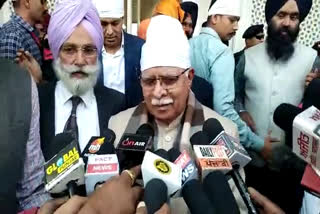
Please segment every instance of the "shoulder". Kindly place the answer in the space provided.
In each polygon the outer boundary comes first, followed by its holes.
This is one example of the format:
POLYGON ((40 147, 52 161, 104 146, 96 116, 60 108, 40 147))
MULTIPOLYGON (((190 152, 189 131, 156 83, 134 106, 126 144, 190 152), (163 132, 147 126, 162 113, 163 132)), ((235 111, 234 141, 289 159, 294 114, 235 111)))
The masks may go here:
POLYGON ((114 106, 114 113, 116 113, 125 108, 125 95, 113 89, 105 87, 106 86, 96 85, 94 89, 95 96, 98 101, 101 101, 98 103, 104 103, 105 106, 114 106))
POLYGON ((145 42, 144 40, 136 36, 129 34, 125 32, 124 33, 124 37, 125 43, 128 43, 133 44, 138 46, 142 46, 145 42))
POLYGON ((137 107, 138 106, 135 106, 119 113, 111 117, 108 124, 108 128, 112 130, 113 130, 116 135, 115 145, 113 146, 116 146, 124 132, 128 124, 128 123, 134 112, 137 107))
POLYGON ((317 52, 313 49, 297 42, 296 42, 295 46, 298 51, 296 51, 305 57, 307 56, 304 54, 308 54, 311 57, 312 56, 316 57, 317 56, 317 52))
POLYGON ((225 117, 221 116, 221 115, 205 106, 202 106, 203 108, 205 120, 209 119, 210 118, 214 118, 218 120, 221 124, 227 133, 232 136, 236 138, 239 138, 238 131, 236 124, 229 119, 225 117))

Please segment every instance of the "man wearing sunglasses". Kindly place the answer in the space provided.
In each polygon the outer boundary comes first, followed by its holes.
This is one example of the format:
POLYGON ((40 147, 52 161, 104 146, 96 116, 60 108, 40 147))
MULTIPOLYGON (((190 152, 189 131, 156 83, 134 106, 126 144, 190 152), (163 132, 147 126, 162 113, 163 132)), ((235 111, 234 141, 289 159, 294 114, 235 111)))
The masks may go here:
POLYGON ((46 0, 13 0, 12 2, 14 9, 15 13, 8 22, 4 24, 0 30, 0 57, 7 58, 13 60, 16 58, 18 49, 23 49, 31 54, 37 61, 42 66, 42 58, 40 50, 40 41, 38 33, 35 28, 35 24, 39 23, 43 23, 44 19, 47 14, 47 5, 46 0))
MULTIPOLYGON (((183 150, 192 151, 190 137, 197 131, 202 130, 202 126, 205 120, 209 118, 215 118, 220 121, 228 134, 238 138, 238 134, 236 126, 234 123, 201 104, 195 97, 194 93, 190 90, 194 77, 194 71, 191 67, 190 58, 190 48, 187 37, 185 35, 181 24, 177 19, 164 15, 160 15, 152 17, 148 30, 148 39, 142 48, 141 59, 141 70, 140 81, 144 98, 144 101, 137 106, 122 112, 110 118, 109 126, 116 134, 116 138, 115 142, 118 143, 123 133, 135 133, 140 124, 149 123, 154 127, 155 133, 153 144, 154 150, 161 149, 169 150, 173 147, 183 150)), ((172 213, 187 213, 187 207, 181 198, 172 201, 171 205, 172 213)), ((234 193, 240 208, 243 203, 240 196, 235 189, 234 183, 229 184, 234 193)))
POLYGON ((234 54, 235 61, 235 65, 237 65, 239 59, 242 55, 246 49, 247 49, 263 42, 264 40, 265 35, 264 34, 264 25, 262 24, 258 24, 260 25, 253 25, 248 28, 244 33, 242 37, 244 40, 245 38, 245 48, 242 50, 234 54))

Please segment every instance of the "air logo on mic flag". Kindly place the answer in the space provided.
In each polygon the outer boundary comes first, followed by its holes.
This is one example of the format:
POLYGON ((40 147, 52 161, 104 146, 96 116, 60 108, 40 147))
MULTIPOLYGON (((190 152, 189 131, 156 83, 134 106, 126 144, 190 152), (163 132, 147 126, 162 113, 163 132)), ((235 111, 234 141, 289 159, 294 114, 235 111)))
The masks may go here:
POLYGON ((171 172, 171 167, 164 161, 160 159, 156 159, 154 162, 154 165, 155 167, 160 173, 169 175, 171 172))
POLYGON ((224 172, 222 173, 226 173, 232 170, 232 166, 227 155, 225 151, 225 147, 224 146, 216 145, 194 145, 194 152, 197 158, 198 165, 200 168, 202 172, 202 178, 206 177, 206 175, 214 170, 218 170, 224 172))
POLYGON ((100 149, 102 145, 102 143, 103 145, 105 141, 105 137, 100 137, 102 138, 98 138, 93 141, 90 146, 88 150, 89 150, 89 153, 93 154, 97 153, 100 149))
POLYGON ((139 135, 135 134, 127 134, 123 136, 123 137, 118 145, 117 149, 134 150, 138 150, 145 149, 145 148, 148 143, 150 139, 150 137, 148 136, 139 135))
POLYGON ((320 139, 319 135, 320 119, 320 110, 319 110, 313 106, 312 106, 301 113, 296 116, 293 122, 293 152, 299 157, 309 163, 314 167, 315 167, 318 174, 320 176, 319 169, 320 171, 320 152, 319 145, 320 139))

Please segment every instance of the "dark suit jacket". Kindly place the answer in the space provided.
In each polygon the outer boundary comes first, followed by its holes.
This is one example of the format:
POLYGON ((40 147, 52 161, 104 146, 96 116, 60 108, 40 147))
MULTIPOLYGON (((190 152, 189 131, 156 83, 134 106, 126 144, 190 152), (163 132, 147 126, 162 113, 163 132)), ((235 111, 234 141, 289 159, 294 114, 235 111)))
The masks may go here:
MULTIPOLYGON (((44 85, 40 85, 38 89, 39 91, 40 113, 40 125, 41 147, 46 161, 48 159, 50 154, 49 149, 52 148, 50 144, 52 140, 55 135, 55 89, 56 83, 49 83, 44 85)), ((99 118, 100 135, 104 135, 107 129, 108 122, 110 117, 115 114, 125 109, 124 95, 112 89, 100 86, 94 87, 94 93, 96 98, 99 118)))
MULTIPOLYGON (((125 92, 126 106, 129 108, 135 106, 140 102, 142 97, 142 93, 139 80, 138 79, 140 72, 140 68, 141 48, 145 41, 133 35, 124 32, 124 47, 125 69, 125 92)), ((98 81, 98 85, 103 85, 103 72, 101 72, 98 81)))

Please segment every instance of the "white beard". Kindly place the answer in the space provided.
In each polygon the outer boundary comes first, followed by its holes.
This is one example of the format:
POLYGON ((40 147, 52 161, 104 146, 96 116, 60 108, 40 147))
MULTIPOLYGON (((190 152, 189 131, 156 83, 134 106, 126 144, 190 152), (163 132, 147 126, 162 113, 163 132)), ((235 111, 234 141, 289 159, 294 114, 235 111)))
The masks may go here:
POLYGON ((58 79, 62 81, 62 82, 72 95, 76 96, 80 96, 86 93, 86 92, 94 87, 97 81, 98 75, 101 67, 99 61, 94 65, 88 65, 81 67, 73 65, 68 65, 62 64, 60 58, 59 58, 53 62, 53 67, 55 72, 58 79), (78 71, 79 72, 80 71, 86 73, 88 76, 84 78, 80 79, 76 78, 72 78, 71 74, 78 71))

